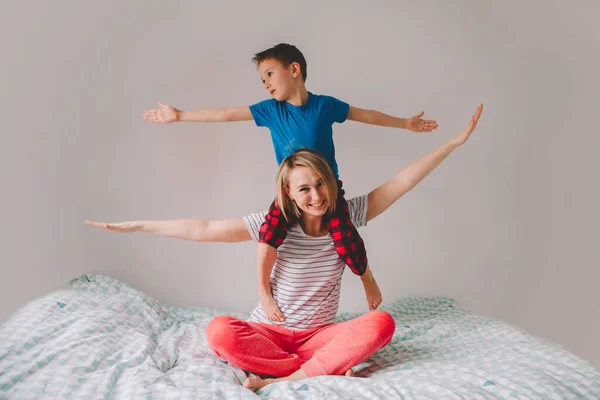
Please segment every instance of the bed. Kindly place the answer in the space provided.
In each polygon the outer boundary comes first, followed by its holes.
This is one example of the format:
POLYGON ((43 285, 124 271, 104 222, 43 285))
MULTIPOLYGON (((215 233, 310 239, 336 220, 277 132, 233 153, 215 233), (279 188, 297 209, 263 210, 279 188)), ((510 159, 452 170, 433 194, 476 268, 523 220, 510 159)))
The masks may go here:
MULTIPOLYGON (((62 289, 37 299, 22 308, 0 327, 0 399, 253 399, 257 398, 312 399, 589 399, 600 398, 600 370, 557 345, 535 337, 515 327, 497 320, 477 315, 461 307, 452 299, 443 297, 408 298, 380 307, 395 318, 397 326, 392 342, 365 362, 355 367, 357 377, 327 376, 270 385, 255 393, 243 388, 240 383, 247 377, 245 372, 219 359, 209 350, 204 333, 208 322, 217 315, 226 314, 242 318, 247 315, 200 307, 180 308, 166 305, 118 280, 102 275, 86 274, 70 282, 62 289)), ((341 322, 359 314, 342 313, 337 317, 341 322)))

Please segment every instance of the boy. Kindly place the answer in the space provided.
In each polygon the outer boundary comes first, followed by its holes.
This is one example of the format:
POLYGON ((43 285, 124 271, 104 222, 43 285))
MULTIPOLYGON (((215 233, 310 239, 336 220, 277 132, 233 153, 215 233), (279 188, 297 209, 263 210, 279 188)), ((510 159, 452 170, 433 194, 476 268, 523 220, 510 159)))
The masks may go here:
MULTIPOLYGON (((366 293, 369 309, 373 310, 378 307, 382 299, 381 293, 369 267, 363 241, 350 220, 342 186, 338 173, 332 134, 333 122, 342 123, 347 119, 374 125, 407 129, 417 132, 430 132, 438 127, 436 121, 421 119, 423 112, 409 119, 398 118, 375 111, 357 108, 330 96, 314 95, 306 89, 307 65, 305 58, 295 46, 282 43, 256 54, 253 59, 257 67, 262 83, 272 98, 247 107, 209 109, 194 111, 182 111, 159 102, 160 108, 146 111, 142 116, 146 120, 159 123, 182 122, 225 122, 254 120, 257 125, 266 127, 270 129, 278 165, 288 155, 303 147, 318 151, 329 163, 338 181, 339 191, 335 215, 327 216, 326 225, 334 242, 337 252, 355 274, 360 275, 366 293)), ((270 275, 276 259, 277 249, 285 238, 288 225, 295 222, 284 218, 275 200, 260 230, 261 234, 257 255, 259 286, 259 299, 266 317, 273 322, 283 321, 284 317, 273 299, 270 286, 270 275)), ((314 207, 324 207, 322 203, 314 207)))

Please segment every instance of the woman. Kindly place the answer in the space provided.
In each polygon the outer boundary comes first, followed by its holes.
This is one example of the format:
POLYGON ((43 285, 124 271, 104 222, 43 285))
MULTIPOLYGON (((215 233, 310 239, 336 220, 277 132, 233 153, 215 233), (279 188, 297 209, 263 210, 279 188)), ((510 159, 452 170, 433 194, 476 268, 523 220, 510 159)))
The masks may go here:
MULTIPOLYGON (((373 311, 349 321, 333 323, 338 309, 341 280, 344 264, 339 257, 322 219, 325 214, 334 210, 338 191, 335 177, 325 160, 312 151, 301 150, 288 157, 281 165, 277 175, 278 199, 287 217, 300 221, 289 229, 288 238, 278 250, 277 259, 270 275, 270 283, 275 301, 285 316, 284 322, 269 321, 259 304, 246 322, 226 315, 212 319, 207 328, 207 341, 216 354, 236 366, 260 375, 276 376, 281 378, 264 379, 259 377, 248 377, 243 386, 255 391, 270 383, 286 380, 297 380, 320 375, 352 374, 351 367, 364 361, 390 342, 395 328, 394 319, 384 311, 373 311)), ((438 149, 403 169, 391 180, 365 195, 348 200, 350 218, 356 227, 362 226, 382 213, 403 195, 412 189, 445 159, 454 150, 466 142, 479 120, 483 106, 480 105, 466 129, 438 149)), ((260 226, 265 217, 264 212, 237 219, 217 221, 194 219, 167 221, 133 221, 109 224, 86 220, 87 224, 120 232, 144 231, 166 236, 199 241, 235 242, 253 240, 258 242, 260 226)), ((373 279, 368 269, 363 279, 373 279)))

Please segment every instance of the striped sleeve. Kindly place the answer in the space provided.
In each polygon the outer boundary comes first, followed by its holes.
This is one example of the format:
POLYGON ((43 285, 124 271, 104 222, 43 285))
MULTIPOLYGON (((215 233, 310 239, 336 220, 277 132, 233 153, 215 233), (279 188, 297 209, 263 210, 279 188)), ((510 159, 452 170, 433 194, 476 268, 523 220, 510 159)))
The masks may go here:
POLYGON ((243 217, 243 220, 249 233, 254 241, 258 243, 259 239, 260 227, 265 220, 266 214, 267 216, 267 211, 262 211, 264 212, 250 214, 250 215, 243 217))
POLYGON ((349 209, 350 219, 351 217, 352 222, 356 228, 366 226, 367 224, 366 218, 368 206, 368 195, 363 195, 356 197, 352 198, 347 201, 349 209))

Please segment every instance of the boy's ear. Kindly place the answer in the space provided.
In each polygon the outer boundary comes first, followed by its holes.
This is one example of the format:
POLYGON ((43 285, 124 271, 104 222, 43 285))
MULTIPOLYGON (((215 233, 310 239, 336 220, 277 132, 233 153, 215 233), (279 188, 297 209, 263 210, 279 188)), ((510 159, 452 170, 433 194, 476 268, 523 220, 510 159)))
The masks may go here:
POLYGON ((300 66, 298 62, 292 62, 294 63, 290 64, 290 69, 293 78, 297 78, 301 74, 301 70, 300 66))

